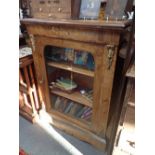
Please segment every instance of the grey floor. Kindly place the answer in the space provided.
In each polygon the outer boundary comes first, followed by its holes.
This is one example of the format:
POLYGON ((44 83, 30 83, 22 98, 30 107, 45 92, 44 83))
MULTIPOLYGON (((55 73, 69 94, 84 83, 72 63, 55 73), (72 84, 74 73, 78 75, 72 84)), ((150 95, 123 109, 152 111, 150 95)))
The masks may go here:
POLYGON ((55 131, 51 134, 45 130, 37 124, 32 124, 28 122, 28 121, 21 117, 19 117, 19 146, 25 150, 30 155, 105 155, 105 153, 96 149, 90 145, 86 143, 81 141, 76 138, 65 133, 59 130, 54 128, 49 130, 55 131), (56 139, 61 138, 58 140, 56 139))

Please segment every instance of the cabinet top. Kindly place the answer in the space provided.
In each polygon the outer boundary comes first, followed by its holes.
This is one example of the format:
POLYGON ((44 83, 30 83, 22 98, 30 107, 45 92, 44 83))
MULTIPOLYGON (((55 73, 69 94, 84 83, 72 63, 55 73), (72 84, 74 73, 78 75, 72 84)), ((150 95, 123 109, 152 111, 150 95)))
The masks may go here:
POLYGON ((72 27, 76 28, 75 27, 91 29, 109 29, 122 30, 127 27, 130 26, 132 21, 130 20, 118 21, 114 21, 98 20, 69 20, 61 19, 57 20, 59 19, 49 20, 43 19, 29 18, 25 18, 20 20, 21 22, 22 23, 28 25, 33 25, 37 24, 42 25, 49 25, 68 26, 72 27))

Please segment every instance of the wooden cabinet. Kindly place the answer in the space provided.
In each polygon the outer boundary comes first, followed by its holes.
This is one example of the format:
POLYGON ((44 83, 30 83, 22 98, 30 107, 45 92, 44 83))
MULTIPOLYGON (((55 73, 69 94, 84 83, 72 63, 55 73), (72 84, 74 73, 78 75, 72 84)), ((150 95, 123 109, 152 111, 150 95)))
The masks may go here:
POLYGON ((46 110, 52 119, 51 124, 77 137, 82 140, 87 142, 101 149, 105 149, 107 143, 108 137, 106 137, 106 132, 108 125, 108 121, 111 97, 112 94, 113 82, 117 57, 120 36, 126 29, 130 25, 130 21, 126 21, 122 22, 118 21, 117 22, 113 21, 105 22, 107 21, 91 21, 69 20, 44 20, 31 18, 33 19, 24 19, 20 21, 26 26, 31 39, 32 45, 34 62, 37 76, 41 107, 46 107, 46 110), (92 111, 91 117, 87 120, 82 117, 77 117, 60 109, 56 109, 55 103, 58 99, 62 99, 62 104, 67 98, 67 103, 72 102, 78 106, 80 105, 87 108, 91 109, 92 111), (71 92, 67 92, 60 89, 54 89, 50 87, 51 83, 61 79, 62 78, 70 78, 77 84, 77 88, 71 92), (86 53, 91 55, 94 61, 94 68, 90 68, 86 65, 84 66, 75 64, 75 55, 76 51, 79 55, 80 51, 82 54, 86 53), (54 61, 53 56, 55 49, 62 53, 67 49, 74 51, 74 57, 72 61, 68 61, 61 59, 58 61, 54 61), (91 100, 86 99, 81 90, 89 90, 93 91, 91 100))

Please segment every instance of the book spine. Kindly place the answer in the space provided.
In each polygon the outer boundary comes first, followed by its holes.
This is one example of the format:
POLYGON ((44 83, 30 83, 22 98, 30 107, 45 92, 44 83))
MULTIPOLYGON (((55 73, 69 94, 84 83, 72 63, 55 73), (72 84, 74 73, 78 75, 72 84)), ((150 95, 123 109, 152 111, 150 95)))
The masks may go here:
POLYGON ((89 111, 86 113, 84 113, 86 114, 82 116, 84 117, 80 117, 84 119, 91 115, 92 115, 92 110, 91 110, 89 111))
POLYGON ((81 117, 83 117, 87 112, 91 110, 91 108, 89 106, 83 113, 81 117))
POLYGON ((66 98, 64 101, 62 112, 64 112, 68 104, 68 100, 66 98))
POLYGON ((64 113, 68 113, 73 105, 73 102, 69 103, 69 104, 66 108, 64 112, 64 113))
POLYGON ((57 97, 55 104, 55 109, 58 109, 59 105, 61 101, 61 98, 59 97, 57 97))
POLYGON ((83 118, 91 112, 89 111, 93 111, 92 110, 90 107, 86 109, 83 113, 81 117, 82 118, 83 118))
POLYGON ((78 104, 78 107, 75 114, 76 118, 77 116, 77 115, 79 112, 80 111, 84 108, 84 106, 80 104, 78 104))
POLYGON ((70 115, 74 115, 78 105, 75 103, 74 104, 71 109, 69 113, 70 115))
POLYGON ((83 113, 86 109, 88 107, 86 107, 82 108, 77 114, 76 117, 79 117, 80 118, 83 113))
POLYGON ((59 105, 57 110, 61 112, 63 112, 63 110, 65 98, 62 98, 59 105))

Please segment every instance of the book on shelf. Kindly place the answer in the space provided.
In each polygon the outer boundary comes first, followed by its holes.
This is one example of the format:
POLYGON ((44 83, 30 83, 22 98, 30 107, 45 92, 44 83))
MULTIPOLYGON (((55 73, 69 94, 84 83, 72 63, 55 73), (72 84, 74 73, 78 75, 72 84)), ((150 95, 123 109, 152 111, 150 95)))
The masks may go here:
POLYGON ((57 62, 61 61, 65 61, 65 59, 64 48, 54 47, 48 49, 48 50, 53 52, 48 53, 46 56, 47 59, 57 62))
POLYGON ((65 98, 61 98, 61 100, 57 110, 61 112, 63 112, 64 107, 65 105, 66 99, 65 98))
POLYGON ((68 105, 68 99, 64 98, 62 110, 63 113, 64 111, 68 105))
POLYGON ((88 110, 87 112, 83 113, 84 114, 80 117, 84 119, 90 116, 91 114, 92 116, 92 109, 88 110))
POLYGON ((55 109, 58 109, 61 102, 61 97, 58 96, 56 100, 54 105, 55 109))
POLYGON ((64 113, 69 113, 71 109, 74 104, 71 100, 70 104, 69 102, 64 111, 64 113))
POLYGON ((81 116, 82 119, 87 113, 89 113, 90 110, 91 112, 92 108, 88 107, 87 107, 81 116))
POLYGON ((79 104, 65 98, 58 96, 59 97, 55 97, 54 96, 55 100, 54 106, 57 111, 62 112, 66 114, 68 114, 75 117, 80 118, 87 120, 90 120, 90 118, 92 114, 92 108, 90 107, 79 104))
POLYGON ((66 48, 65 51, 65 56, 67 61, 73 62, 74 58, 74 49, 70 48, 66 48))
POLYGON ((79 106, 79 104, 75 103, 74 104, 69 113, 71 115, 75 116, 75 114, 79 106))
POLYGON ((88 52, 76 51, 75 52, 74 64, 79 65, 86 65, 88 54, 88 52))
POLYGON ((87 108, 88 107, 83 107, 75 116, 79 118, 81 117, 83 113, 87 108))
POLYGON ((51 99, 53 104, 54 105, 57 99, 57 96, 53 95, 52 95, 51 99))
POLYGON ((94 70, 95 66, 94 58, 93 58, 92 54, 88 53, 87 61, 86 66, 89 70, 94 70))
POLYGON ((69 79, 65 78, 67 79, 63 78, 59 78, 61 79, 56 79, 56 82, 51 82, 51 85, 49 87, 53 89, 53 88, 57 88, 65 91, 70 91, 78 87, 77 86, 77 85, 73 80, 69 79))
POLYGON ((77 85, 73 80, 67 79, 65 79, 61 78, 63 79, 58 80, 60 79, 55 80, 57 81, 56 84, 57 84, 61 87, 62 87, 67 90, 73 89, 77 87, 77 85))
POLYGON ((79 112, 80 111, 85 107, 81 104, 78 104, 78 106, 74 115, 76 116, 79 112))

